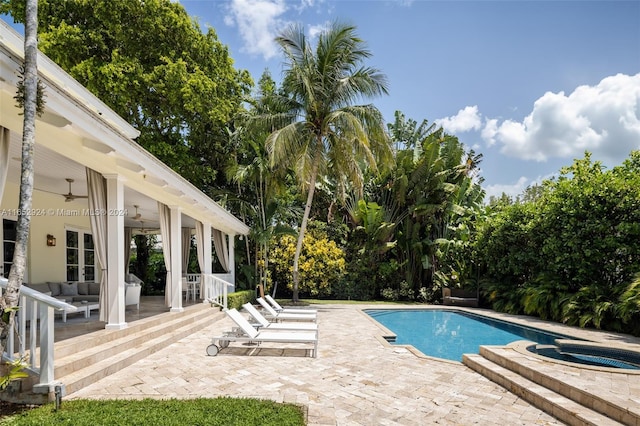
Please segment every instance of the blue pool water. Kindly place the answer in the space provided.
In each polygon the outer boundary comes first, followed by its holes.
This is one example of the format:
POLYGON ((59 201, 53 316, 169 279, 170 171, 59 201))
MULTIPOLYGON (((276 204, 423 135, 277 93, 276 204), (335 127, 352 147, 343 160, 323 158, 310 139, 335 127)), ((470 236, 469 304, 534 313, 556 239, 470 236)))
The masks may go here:
POLYGON ((432 309, 428 310, 365 310, 366 313, 396 334, 395 344, 410 344, 426 355, 461 362, 463 353, 479 353, 479 345, 505 345, 518 340, 528 340, 542 344, 554 344, 555 339, 575 338, 568 336, 550 333, 539 330, 459 311, 432 309))

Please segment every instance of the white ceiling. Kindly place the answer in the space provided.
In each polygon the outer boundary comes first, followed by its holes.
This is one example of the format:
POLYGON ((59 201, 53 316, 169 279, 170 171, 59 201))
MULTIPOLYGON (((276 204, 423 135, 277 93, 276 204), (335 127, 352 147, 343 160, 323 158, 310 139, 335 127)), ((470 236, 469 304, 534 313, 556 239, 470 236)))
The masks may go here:
MULTIPOLYGON (((85 166, 62 156, 41 145, 36 145, 34 152, 34 164, 36 172, 34 176, 34 197, 39 192, 59 194, 62 199, 69 191, 69 184, 65 179, 70 178, 75 180, 71 185, 71 190, 74 195, 87 195, 85 166)), ((137 229, 154 230, 159 228, 159 222, 156 201, 130 188, 127 188, 125 182, 124 195, 124 204, 128 214, 125 218, 125 225, 137 229), (136 213, 136 205, 141 216, 140 220, 134 220, 136 213)), ((19 135, 13 132, 9 150, 10 159, 7 180, 13 183, 20 184, 21 142, 19 135)), ((75 208, 87 208, 87 200, 78 198, 69 204, 75 208)), ((195 227, 195 220, 183 214, 182 221, 184 227, 195 227)))

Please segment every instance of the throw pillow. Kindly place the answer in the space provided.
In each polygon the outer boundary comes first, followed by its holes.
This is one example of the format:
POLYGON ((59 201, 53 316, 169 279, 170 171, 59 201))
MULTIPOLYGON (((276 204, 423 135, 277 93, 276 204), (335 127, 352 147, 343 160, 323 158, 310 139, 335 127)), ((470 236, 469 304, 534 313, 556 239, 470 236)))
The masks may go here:
POLYGON ((61 293, 61 287, 60 289, 61 284, 58 282, 47 282, 48 286, 51 292, 53 297, 59 296, 61 293))
POLYGON ((89 290, 88 294, 91 295, 99 295, 100 293, 100 283, 89 283, 89 290))
POLYGON ((64 296, 77 296, 78 294, 78 290, 76 281, 75 283, 71 283, 61 284, 61 294, 64 296))
POLYGON ((79 282, 78 285, 78 295, 88 295, 89 293, 89 283, 85 282, 79 282))

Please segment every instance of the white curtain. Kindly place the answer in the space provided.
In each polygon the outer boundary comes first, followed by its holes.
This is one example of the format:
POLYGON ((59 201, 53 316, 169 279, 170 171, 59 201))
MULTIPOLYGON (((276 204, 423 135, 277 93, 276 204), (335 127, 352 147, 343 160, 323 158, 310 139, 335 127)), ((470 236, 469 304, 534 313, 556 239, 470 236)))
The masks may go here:
POLYGON ((170 208, 162 203, 158 201, 158 207, 160 227, 164 261, 167 272, 166 276, 165 297, 165 303, 167 307, 171 307, 171 298, 173 285, 171 275, 171 249, 170 216, 170 208))
POLYGON ((188 266, 190 254, 191 240, 191 228, 182 228, 181 233, 182 255, 182 275, 188 274, 188 266))
POLYGON ((226 235, 221 232, 220 230, 214 229, 212 233, 214 244, 215 251, 223 269, 227 272, 229 272, 228 261, 228 245, 226 239, 226 235))
MULTIPOLYGON (((204 226, 202 222, 196 220, 196 226, 195 230, 196 234, 196 240, 197 256, 199 268, 202 274, 204 274, 204 267, 205 263, 204 254, 204 244, 206 244, 204 240, 204 226)), ((200 283, 200 290, 199 294, 202 296, 204 293, 204 276, 201 276, 200 283)), ((209 240, 208 244, 212 244, 209 240)))
POLYGON ((125 281, 127 281, 129 272, 129 262, 131 254, 131 242, 133 231, 132 227, 124 227, 124 255, 125 265, 124 263, 125 269, 125 281))
MULTIPOLYGON (((90 215, 90 220, 95 252, 101 272, 100 277, 99 316, 100 321, 107 321, 108 317, 108 301, 110 300, 108 292, 107 277, 107 214, 102 215, 90 215)), ((91 211, 106 211, 107 205, 107 197, 106 182, 100 173, 86 167, 88 198, 88 206, 91 211)))
POLYGON ((0 202, 1 202, 5 185, 9 162, 9 153, 10 133, 9 129, 0 126, 0 202))

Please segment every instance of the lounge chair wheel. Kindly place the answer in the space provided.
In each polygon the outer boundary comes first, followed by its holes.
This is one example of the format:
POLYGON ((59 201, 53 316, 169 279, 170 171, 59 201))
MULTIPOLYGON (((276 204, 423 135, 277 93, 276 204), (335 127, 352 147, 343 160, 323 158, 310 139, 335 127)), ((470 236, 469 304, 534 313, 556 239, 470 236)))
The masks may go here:
POLYGON ((218 346, 214 344, 210 344, 206 349, 207 355, 210 356, 215 356, 218 354, 219 350, 218 346))
POLYGON ((222 348, 223 349, 228 347, 230 343, 230 341, 228 340, 220 340, 219 342, 220 348, 222 348))

